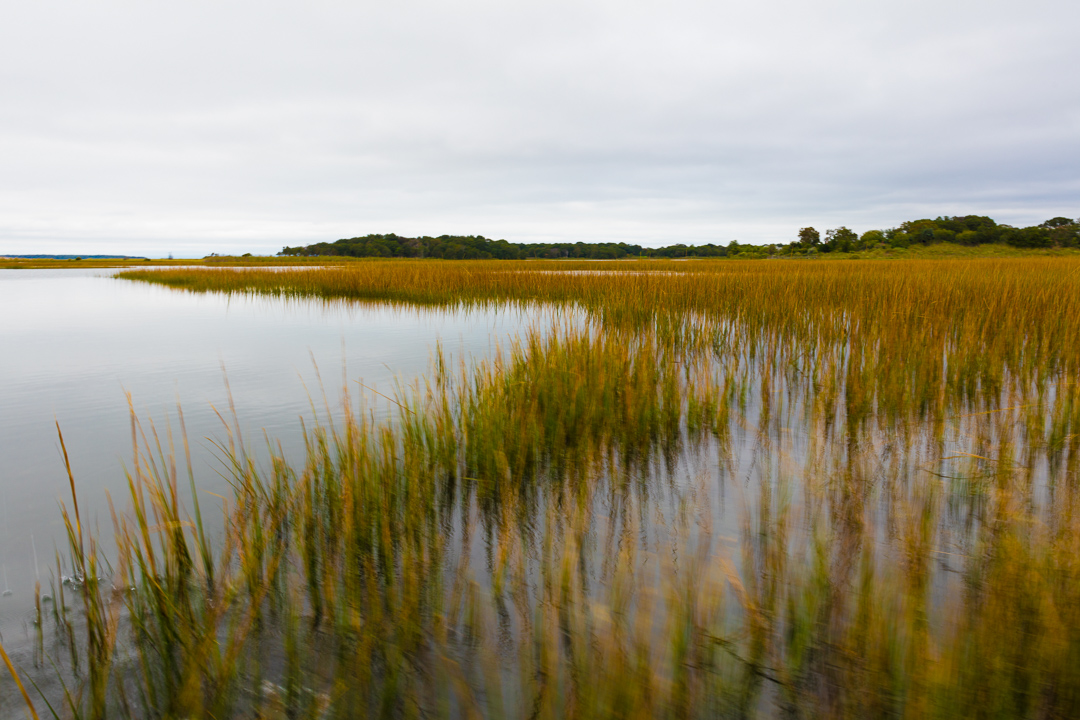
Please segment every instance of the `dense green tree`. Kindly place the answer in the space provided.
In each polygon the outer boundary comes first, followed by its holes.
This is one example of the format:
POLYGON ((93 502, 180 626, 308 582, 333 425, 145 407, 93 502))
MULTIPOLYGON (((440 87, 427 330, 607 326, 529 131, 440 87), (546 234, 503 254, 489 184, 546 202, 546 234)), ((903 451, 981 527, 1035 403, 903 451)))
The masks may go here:
POLYGON ((1052 242, 1049 229, 1041 226, 1036 226, 1018 229, 1014 232, 1009 234, 1007 241, 1010 245, 1027 248, 1044 248, 1052 246, 1052 242))
POLYGON ((814 227, 804 227, 799 230, 798 235, 800 244, 806 246, 815 246, 819 245, 821 241, 819 232, 814 227))
POLYGON ((880 230, 870 230, 863 233, 859 239, 859 249, 867 249, 874 248, 877 244, 882 244, 886 242, 886 237, 884 232, 880 230))
POLYGON ((912 235, 899 229, 890 229, 885 232, 889 246, 893 248, 906 248, 910 246, 912 242, 912 235))
POLYGON ((1080 247, 1080 223, 1069 218, 1057 217, 1040 224, 1040 227, 1045 228, 1052 245, 1059 247, 1080 247))
POLYGON ((831 229, 826 232, 826 240, 821 250, 828 252, 850 252, 854 247, 858 240, 858 235, 847 227, 843 226, 835 229, 831 229))

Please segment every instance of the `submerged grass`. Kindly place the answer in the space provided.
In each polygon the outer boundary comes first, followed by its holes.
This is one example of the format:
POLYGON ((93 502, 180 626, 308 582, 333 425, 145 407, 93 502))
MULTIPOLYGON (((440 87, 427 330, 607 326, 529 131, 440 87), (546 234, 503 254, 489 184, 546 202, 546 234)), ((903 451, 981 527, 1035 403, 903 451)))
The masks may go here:
POLYGON ((396 416, 385 422, 347 400, 343 420, 317 422, 306 431, 306 461, 292 468, 278 452, 261 468, 235 429, 222 446, 234 487, 218 534, 208 532, 199 504, 185 510, 172 438, 134 420, 129 510, 114 516, 119 552, 106 583, 93 541, 65 512, 87 625, 72 662, 84 668, 64 707, 76 717, 824 717, 1074 717, 1080 714, 1080 330, 1080 260, 1056 259, 841 262, 649 263, 650 273, 613 273, 589 263, 379 263, 293 272, 167 270, 126 275, 186 289, 455 308, 506 303, 552 309, 548 319, 485 363, 456 367, 440 353, 423 384, 395 396, 396 416))

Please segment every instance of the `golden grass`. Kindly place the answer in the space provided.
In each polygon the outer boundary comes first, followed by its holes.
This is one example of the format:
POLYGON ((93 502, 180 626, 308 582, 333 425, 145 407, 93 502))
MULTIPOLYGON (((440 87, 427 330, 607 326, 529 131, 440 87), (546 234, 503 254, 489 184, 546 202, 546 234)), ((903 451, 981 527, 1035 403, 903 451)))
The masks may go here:
POLYGON ((1040 259, 828 264, 788 261, 643 263, 652 273, 618 273, 629 265, 586 263, 369 263, 355 267, 273 273, 238 270, 215 274, 181 271, 126 273, 123 277, 154 281, 194 291, 217 291, 347 299, 450 307, 507 302, 569 303, 582 308, 610 328, 630 329, 656 324, 673 342, 741 342, 780 354, 772 359, 773 372, 789 364, 816 375, 814 384, 828 392, 845 391, 851 420, 874 407, 892 416, 911 407, 948 414, 968 397, 968 390, 988 384, 986 397, 1007 377, 1020 382, 1049 379, 1059 373, 1075 374, 1080 367, 1080 297, 1077 280, 1080 259, 1040 259))
MULTIPOLYGON (((224 532, 212 541, 198 505, 185 512, 172 441, 134 423, 130 510, 116 517, 115 592, 87 582, 86 692, 68 702, 78 716, 203 717, 880 717, 1076 717, 1080 712, 1080 325, 1080 260, 1070 258, 890 262, 380 263, 304 271, 167 270, 126 275, 185 289, 454 308, 509 303, 535 308, 537 325, 490 361, 457 369, 440 353, 424 383, 395 397, 397 416, 383 423, 350 404, 342 421, 309 428, 305 465, 291 468, 278 454, 262 472, 235 431, 223 445, 236 492, 224 504, 224 532), (127 609, 132 660, 118 661, 117 602, 127 609)), ((70 537, 77 566, 97 563, 92 543, 85 546, 76 513, 70 537)))

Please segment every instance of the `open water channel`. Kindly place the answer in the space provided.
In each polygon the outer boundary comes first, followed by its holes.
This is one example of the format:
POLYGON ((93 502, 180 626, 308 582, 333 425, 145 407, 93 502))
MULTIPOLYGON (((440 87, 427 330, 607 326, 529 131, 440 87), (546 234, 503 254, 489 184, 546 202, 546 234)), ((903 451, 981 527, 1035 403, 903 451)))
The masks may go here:
MULTIPOLYGON (((303 459, 302 417, 311 425, 313 400, 322 413, 324 388, 331 410, 340 411, 344 369, 353 394, 362 391, 356 381, 387 395, 426 372, 437 342, 455 358, 481 358, 524 327, 529 319, 516 310, 455 312, 393 309, 382 306, 188 293, 115 278, 110 270, 0 270, 0 593, 0 636, 8 650, 17 652, 31 642, 35 581, 46 595, 57 578, 57 552, 66 560, 67 548, 59 502, 70 503, 70 490, 55 425, 62 429, 78 490, 82 518, 105 539, 113 534, 105 492, 111 493, 119 511, 128 505, 125 467, 132 465, 131 424, 127 393, 147 433, 152 419, 161 433, 169 422, 179 448, 176 406, 182 404, 198 488, 228 494, 214 442, 227 439, 216 409, 229 418, 229 384, 246 444, 265 447, 261 431, 282 444, 287 457, 296 462, 303 459)), ((368 392, 369 396, 386 411, 389 403, 368 392)))

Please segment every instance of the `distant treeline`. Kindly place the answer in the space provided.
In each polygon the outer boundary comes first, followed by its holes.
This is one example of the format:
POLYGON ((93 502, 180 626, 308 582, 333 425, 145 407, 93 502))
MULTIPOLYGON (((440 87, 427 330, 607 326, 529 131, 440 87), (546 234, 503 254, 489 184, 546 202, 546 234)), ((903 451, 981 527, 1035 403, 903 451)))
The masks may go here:
POLYGON ((895 228, 884 230, 869 230, 860 235, 845 227, 828 230, 823 240, 819 231, 812 227, 801 228, 798 239, 787 246, 789 251, 848 252, 883 247, 904 248, 919 244, 926 245, 947 242, 970 246, 995 243, 1024 248, 1080 247, 1080 222, 1066 217, 1056 217, 1034 226, 1020 228, 998 223, 986 216, 969 215, 907 221, 895 228))
MULTIPOLYGON (((401 237, 394 234, 371 234, 366 236, 339 240, 333 243, 321 243, 300 247, 285 247, 279 255, 304 256, 397 257, 416 258, 463 259, 514 259, 547 258, 609 259, 643 256, 664 256, 664 251, 671 248, 655 249, 621 243, 512 243, 505 240, 494 240, 480 236, 401 237)), ((700 248, 698 254, 724 255, 725 247, 708 245, 700 248)))
POLYGON ((969 245, 998 243, 1025 248, 1080 247, 1080 222, 1065 217, 1057 217, 1035 226, 1020 228, 997 223, 989 217, 969 215, 910 221, 888 230, 870 230, 860 234, 844 226, 826 231, 824 237, 813 227, 801 228, 791 243, 760 246, 741 244, 735 239, 726 246, 713 244, 697 245, 678 244, 656 248, 620 243, 514 243, 477 236, 404 237, 393 234, 373 234, 326 243, 284 248, 278 255, 463 259, 617 259, 631 257, 661 258, 796 255, 836 252, 848 252, 880 248, 905 248, 914 245, 948 242, 969 245))

